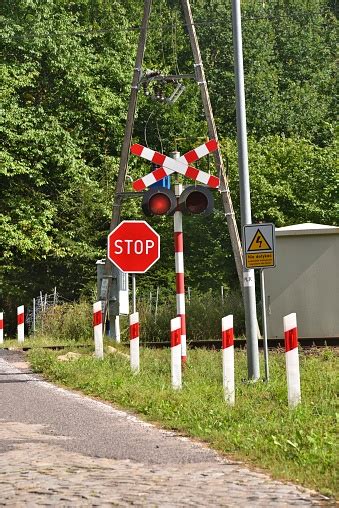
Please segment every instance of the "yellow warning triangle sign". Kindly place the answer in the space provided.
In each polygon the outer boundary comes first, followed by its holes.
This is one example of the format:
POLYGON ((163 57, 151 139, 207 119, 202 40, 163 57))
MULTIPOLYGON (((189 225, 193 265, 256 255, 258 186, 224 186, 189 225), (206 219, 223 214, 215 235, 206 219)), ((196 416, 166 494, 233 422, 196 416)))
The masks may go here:
POLYGON ((258 229, 254 236, 252 241, 248 249, 248 251, 272 250, 271 246, 270 246, 260 230, 261 229, 258 229))

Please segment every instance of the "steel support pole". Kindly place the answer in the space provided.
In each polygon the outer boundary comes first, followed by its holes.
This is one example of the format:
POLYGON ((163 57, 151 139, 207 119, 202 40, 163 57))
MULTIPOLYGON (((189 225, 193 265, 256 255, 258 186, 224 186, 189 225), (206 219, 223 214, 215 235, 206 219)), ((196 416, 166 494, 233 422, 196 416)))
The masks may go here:
MULTIPOLYGON (((251 215, 250 186, 249 179, 246 122, 244 79, 241 21, 240 0, 232 0, 232 15, 234 55, 235 82, 236 96, 237 137, 240 191, 241 221, 242 227, 247 224, 251 224, 252 220, 251 215)), ((260 376, 258 342, 257 337, 257 323, 255 289, 254 270, 247 270, 244 265, 243 270, 243 291, 246 327, 248 378, 256 381, 260 376)))
POLYGON ((263 335, 264 354, 265 372, 265 380, 269 382, 269 370, 268 349, 268 345, 267 322, 266 303, 265 284, 264 269, 260 269, 261 294, 262 308, 263 335))

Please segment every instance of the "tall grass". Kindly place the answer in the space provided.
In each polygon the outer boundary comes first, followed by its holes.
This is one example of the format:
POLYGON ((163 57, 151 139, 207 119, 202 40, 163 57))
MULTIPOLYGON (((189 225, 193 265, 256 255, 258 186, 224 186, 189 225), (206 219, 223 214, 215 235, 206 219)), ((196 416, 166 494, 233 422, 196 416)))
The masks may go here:
MULTIPOLYGON (((241 294, 237 292, 225 293, 224 301, 210 291, 205 293, 192 292, 190 300, 186 304, 186 321, 188 342, 202 340, 216 340, 220 338, 222 317, 228 314, 234 314, 235 335, 239 336, 244 333, 244 315, 241 294)), ((92 307, 90 303, 82 302, 78 303, 66 303, 52 307, 40 314, 37 324, 37 336, 61 341, 74 341, 79 342, 91 339, 93 333, 92 328, 92 307)), ((137 305, 140 321, 140 338, 142 343, 168 341, 170 336, 170 320, 176 316, 176 309, 175 298, 161 300, 155 312, 155 304, 151 307, 149 301, 142 299, 138 300, 137 305)), ((128 341, 128 316, 121 316, 121 336, 123 341, 128 341)))
POLYGON ((66 303, 52 307, 39 314, 36 325, 36 336, 39 338, 44 337, 58 341, 71 341, 80 342, 86 340, 91 339, 93 333, 92 326, 92 306, 86 302, 78 303, 66 303))
MULTIPOLYGON (((187 337, 188 341, 209 340, 216 340, 220 338, 221 328, 221 318, 229 314, 234 314, 235 335, 238 336, 244 334, 244 314, 241 294, 238 292, 230 292, 225 294, 223 303, 220 297, 210 291, 205 293, 192 292, 190 301, 186 300, 186 317, 187 337)), ((140 336, 142 342, 163 341, 169 339, 170 320, 176 316, 176 309, 175 300, 171 301, 165 301, 160 304, 155 314, 155 307, 150 307, 149 302, 141 299, 138 303, 138 307, 140 318, 140 336)))

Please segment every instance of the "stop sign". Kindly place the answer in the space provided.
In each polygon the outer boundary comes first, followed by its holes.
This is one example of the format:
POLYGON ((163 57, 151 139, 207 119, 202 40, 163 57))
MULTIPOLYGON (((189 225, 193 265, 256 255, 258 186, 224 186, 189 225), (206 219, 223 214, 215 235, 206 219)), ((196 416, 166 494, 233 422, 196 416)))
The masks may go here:
POLYGON ((135 220, 136 221, 122 221, 108 236, 108 259, 118 267, 122 271, 128 273, 144 273, 160 258, 160 237, 147 222, 135 220))

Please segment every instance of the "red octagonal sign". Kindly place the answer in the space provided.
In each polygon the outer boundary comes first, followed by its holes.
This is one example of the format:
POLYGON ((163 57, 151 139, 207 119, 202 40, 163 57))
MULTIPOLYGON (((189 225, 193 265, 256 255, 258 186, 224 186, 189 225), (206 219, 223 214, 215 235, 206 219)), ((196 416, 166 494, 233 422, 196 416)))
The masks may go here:
POLYGON ((135 220, 136 221, 122 221, 108 236, 108 259, 118 267, 122 271, 126 273, 144 273, 160 258, 160 237, 147 222, 135 220))

